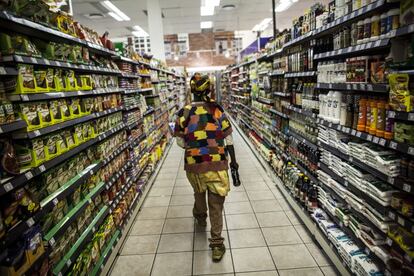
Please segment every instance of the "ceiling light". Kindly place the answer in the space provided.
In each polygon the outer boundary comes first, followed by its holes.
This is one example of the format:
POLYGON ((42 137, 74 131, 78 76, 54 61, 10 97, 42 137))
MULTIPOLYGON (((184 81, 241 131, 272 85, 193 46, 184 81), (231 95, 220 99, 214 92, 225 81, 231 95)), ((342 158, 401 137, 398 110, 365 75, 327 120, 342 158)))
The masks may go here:
POLYGON ((226 4, 228 5, 223 5, 222 8, 223 10, 230 11, 235 9, 236 7, 235 5, 231 4, 226 4))
POLYGON ((174 60, 177 61, 179 60, 179 57, 178 56, 174 56, 174 60))
POLYGON ((298 0, 281 0, 275 8, 275 12, 280 12, 278 13, 285 11, 291 7, 294 3, 298 2, 298 0))
MULTIPOLYGON (((118 17, 122 19, 121 21, 130 21, 131 19, 124 13, 111 2, 107 0, 105 1, 101 1, 100 4, 105 7, 109 11, 115 13, 118 17)), ((119 20, 114 17, 115 19, 119 21, 119 20)), ((112 14, 111 16, 113 17, 112 14)))
POLYGON ((214 13, 215 7, 213 6, 201 6, 200 8, 200 12, 201 16, 210 16, 214 15, 214 13))
POLYGON ((212 28, 212 21, 203 21, 201 22, 200 23, 200 27, 201 29, 205 29, 212 28))
POLYGON ((145 37, 149 36, 147 32, 138 25, 136 25, 132 27, 134 29, 133 34, 135 36, 141 37, 145 37), (135 34, 140 34, 138 35, 135 34))
POLYGON ((260 32, 265 30, 269 25, 272 21, 272 18, 267 18, 263 19, 260 23, 255 25, 252 30, 252 31, 256 32, 260 32))
POLYGON ((220 6, 220 0, 201 0, 201 6, 214 6, 212 7, 220 6))
POLYGON ((123 19, 115 13, 113 12, 108 12, 108 16, 109 15, 115 19, 115 20, 119 21, 123 21, 123 19))
POLYGON ((229 51, 226 51, 225 56, 227 59, 228 57, 229 59, 230 55, 229 51))

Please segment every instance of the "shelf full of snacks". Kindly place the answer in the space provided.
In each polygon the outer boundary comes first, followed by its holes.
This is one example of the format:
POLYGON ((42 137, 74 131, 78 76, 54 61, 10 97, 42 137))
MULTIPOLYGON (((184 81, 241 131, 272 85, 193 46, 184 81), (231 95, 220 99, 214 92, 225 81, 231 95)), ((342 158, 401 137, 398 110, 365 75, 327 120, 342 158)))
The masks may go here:
POLYGON ((186 95, 185 75, 170 70, 160 62, 146 55, 141 56, 128 49, 116 53, 113 44, 106 36, 100 37, 96 32, 81 25, 65 14, 56 14, 48 9, 46 3, 42 10, 43 17, 34 12, 27 6, 0 11, 0 88, 1 94, 0 139, 2 146, 0 179, 0 249, 4 253, 0 259, 0 275, 22 275, 36 273, 59 275, 98 274, 110 259, 111 247, 117 247, 130 226, 130 222, 146 194, 148 182, 165 154, 171 138, 168 125, 178 107, 183 104, 179 95, 186 95))
MULTIPOLYGON (((294 21, 291 29, 279 33, 273 41, 267 44, 265 50, 247 58, 248 63, 244 62, 226 70, 232 73, 248 65, 255 74, 255 78, 241 81, 241 85, 252 87, 250 101, 242 102, 237 91, 228 90, 227 103, 229 113, 247 135, 257 151, 273 169, 272 173, 281 178, 288 192, 289 200, 303 206, 305 213, 315 223, 308 228, 319 227, 327 240, 334 244, 335 258, 340 256, 348 272, 358 274, 375 271, 390 275, 394 273, 413 273, 413 207, 414 179, 413 82, 412 74, 414 66, 412 50, 401 51, 414 41, 414 23, 408 15, 414 13, 409 1, 378 1, 344 3, 341 7, 336 2, 327 7, 317 4, 313 5, 304 17, 304 21, 294 21), (349 245, 333 240, 342 234, 349 245), (357 250, 358 254, 351 256, 349 250, 357 250)), ((222 87, 231 86, 233 81, 222 78, 222 87)))

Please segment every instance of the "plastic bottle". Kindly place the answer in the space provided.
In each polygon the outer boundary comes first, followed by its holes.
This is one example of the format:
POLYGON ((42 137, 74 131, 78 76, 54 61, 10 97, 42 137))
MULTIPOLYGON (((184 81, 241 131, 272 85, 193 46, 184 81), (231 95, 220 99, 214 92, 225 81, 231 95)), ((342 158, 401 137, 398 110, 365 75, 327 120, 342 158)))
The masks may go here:
POLYGON ((380 17, 379 15, 375 15, 371 17, 371 33, 370 40, 373 41, 377 40, 379 38, 380 34, 380 17))
POLYGON ((366 105, 366 114, 365 129, 362 131, 369 133, 371 118, 371 101, 373 100, 369 99, 368 98, 366 105))
POLYGON ((345 126, 346 124, 346 120, 348 115, 347 112, 347 105, 345 101, 343 101, 341 102, 340 111, 340 125, 341 125, 345 126))
POLYGON ((385 121, 385 108, 386 102, 384 101, 380 101, 377 106, 378 111, 376 112, 378 113, 377 117, 376 132, 376 136, 380 137, 384 137, 385 121))
POLYGON ((355 95, 354 98, 353 114, 352 123, 352 129, 357 129, 358 127, 359 116, 359 112, 360 108, 359 109, 359 104, 361 97, 359 95, 355 95))
POLYGON ((369 133, 372 135, 376 135, 376 130, 378 111, 377 107, 378 105, 378 101, 376 100, 372 100, 370 106, 370 113, 371 111, 370 122, 369 133))
POLYGON ((332 121, 333 110, 332 109, 332 97, 334 92, 330 90, 326 96, 326 120, 331 121, 332 121))
POLYGON ((324 101, 325 95, 321 94, 319 96, 319 117, 323 119, 325 119, 325 106, 324 101))
POLYGON ((342 96, 341 92, 337 91, 335 91, 332 96, 332 117, 331 121, 336 124, 339 124, 341 116, 341 102, 342 96))
POLYGON ((384 138, 387 139, 393 139, 393 133, 394 123, 394 119, 389 117, 388 114, 391 110, 390 105, 387 103, 385 106, 386 114, 385 129, 384 134, 384 138))
POLYGON ((357 128, 358 131, 365 131, 366 122, 367 114, 367 100, 363 98, 359 100, 359 112, 357 128))

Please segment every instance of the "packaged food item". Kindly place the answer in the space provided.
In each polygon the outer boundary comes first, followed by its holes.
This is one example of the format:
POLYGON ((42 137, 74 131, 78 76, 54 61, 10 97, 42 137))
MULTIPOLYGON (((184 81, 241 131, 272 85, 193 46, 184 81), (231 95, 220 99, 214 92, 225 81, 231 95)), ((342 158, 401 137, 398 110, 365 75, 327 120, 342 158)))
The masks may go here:
POLYGON ((31 93, 36 92, 36 79, 34 73, 34 69, 32 65, 20 64, 17 65, 18 72, 18 76, 16 89, 16 93, 20 94, 25 93, 31 93))
POLYGON ((16 141, 15 144, 16 153, 20 169, 21 168, 27 168, 36 167, 45 161, 46 161, 45 150, 42 138, 35 138, 30 140, 16 141))
POLYGON ((409 74, 390 74, 388 78, 390 84, 389 103, 392 108, 397 111, 411 112, 413 109, 414 98, 411 94, 409 88, 409 74))
POLYGON ((17 156, 14 148, 12 143, 9 139, 5 138, 1 138, 3 139, 0 139, 0 154, 1 158, 0 169, 0 176, 2 180, 8 176, 11 176, 16 175, 20 173, 20 169, 17 156))
POLYGON ((41 127, 45 127, 51 125, 52 121, 52 119, 48 104, 47 102, 38 102, 37 105, 37 110, 39 115, 41 126, 41 127))
POLYGON ((49 91, 47 77, 47 70, 35 70, 34 74, 35 74, 37 88, 37 92, 47 92, 49 91))

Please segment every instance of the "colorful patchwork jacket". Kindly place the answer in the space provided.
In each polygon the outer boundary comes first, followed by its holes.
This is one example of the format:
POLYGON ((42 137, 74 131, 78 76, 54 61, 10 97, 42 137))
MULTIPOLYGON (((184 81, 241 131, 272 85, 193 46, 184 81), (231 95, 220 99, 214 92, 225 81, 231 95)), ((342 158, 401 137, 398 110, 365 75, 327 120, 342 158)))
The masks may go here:
POLYGON ((225 151, 225 138, 232 133, 232 127, 221 106, 215 102, 208 103, 202 102, 195 102, 182 108, 177 114, 177 119, 175 125, 175 136, 183 138, 186 144, 185 153, 185 170, 189 172, 198 173, 203 173, 209 171, 215 171, 228 170, 228 163, 225 151))

